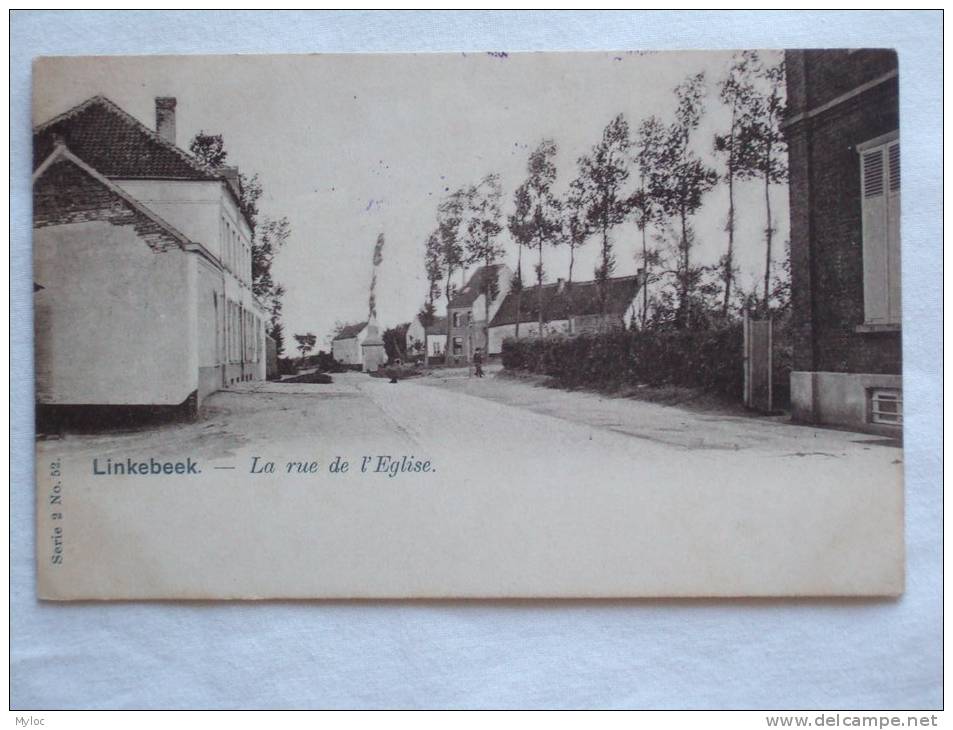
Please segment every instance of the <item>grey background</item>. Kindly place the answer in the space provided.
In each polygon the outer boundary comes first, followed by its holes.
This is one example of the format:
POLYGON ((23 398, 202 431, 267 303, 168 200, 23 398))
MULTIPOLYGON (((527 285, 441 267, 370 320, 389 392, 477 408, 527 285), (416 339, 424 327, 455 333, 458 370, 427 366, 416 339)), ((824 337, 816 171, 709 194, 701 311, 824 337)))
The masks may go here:
POLYGON ((942 14, 917 11, 875 12, 489 12, 94 12, 14 11, 11 23, 11 431, 13 460, 11 490, 11 702, 14 709, 103 708, 388 707, 851 708, 936 708, 942 705, 941 446, 941 196, 942 14), (900 57, 901 133, 904 148, 903 245, 907 591, 900 600, 473 602, 42 604, 35 600, 34 546, 30 222, 30 61, 37 55, 195 53, 394 52, 404 51, 741 48, 894 46, 900 57))

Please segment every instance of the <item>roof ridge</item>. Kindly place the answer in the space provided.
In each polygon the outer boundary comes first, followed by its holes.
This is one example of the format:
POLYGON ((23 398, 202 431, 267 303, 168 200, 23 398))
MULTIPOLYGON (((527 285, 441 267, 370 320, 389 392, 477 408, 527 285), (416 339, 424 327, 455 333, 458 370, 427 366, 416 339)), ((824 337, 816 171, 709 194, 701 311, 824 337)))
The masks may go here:
POLYGON ((204 165, 192 155, 177 145, 167 140, 103 94, 97 94, 63 113, 41 124, 34 127, 33 133, 38 134, 53 125, 72 118, 93 105, 100 104, 133 124, 142 131, 154 141, 174 152, 184 161, 198 171, 209 175, 216 179, 225 180, 224 175, 208 165, 204 165))
MULTIPOLYGON (((601 283, 596 279, 579 281, 571 281, 563 280, 562 283, 564 286, 594 284, 601 283)), ((608 282, 617 282, 638 279, 638 274, 633 274, 619 277, 611 277, 605 280, 608 282)), ((540 286, 544 288, 557 286, 561 283, 557 281, 541 284, 532 284, 528 286, 524 286, 522 290, 530 289, 534 289, 540 286)))

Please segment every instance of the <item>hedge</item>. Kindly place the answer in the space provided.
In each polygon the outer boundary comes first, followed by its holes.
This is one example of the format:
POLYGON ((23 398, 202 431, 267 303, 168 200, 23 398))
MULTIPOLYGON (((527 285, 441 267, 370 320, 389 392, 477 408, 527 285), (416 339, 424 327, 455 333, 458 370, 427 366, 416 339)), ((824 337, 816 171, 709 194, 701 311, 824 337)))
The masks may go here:
POLYGON ((739 399, 743 391, 742 329, 740 323, 732 323, 717 328, 704 330, 614 331, 600 334, 508 340, 503 342, 502 363, 506 369, 526 371, 550 376, 564 387, 583 387, 609 390, 628 385, 673 385, 697 388, 739 399))

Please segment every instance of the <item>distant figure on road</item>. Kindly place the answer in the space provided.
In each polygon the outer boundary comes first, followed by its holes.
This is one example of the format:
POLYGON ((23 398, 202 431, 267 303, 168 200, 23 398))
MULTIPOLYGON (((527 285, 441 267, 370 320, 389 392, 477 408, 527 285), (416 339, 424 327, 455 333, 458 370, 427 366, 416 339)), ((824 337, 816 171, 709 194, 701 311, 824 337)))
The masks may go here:
POLYGON ((483 358, 482 352, 480 348, 477 348, 474 353, 473 357, 473 361, 475 368, 475 375, 478 377, 483 377, 484 373, 482 368, 483 358))
POLYGON ((389 369, 390 383, 397 383, 400 372, 402 361, 401 363, 401 359, 397 358, 394 363, 389 369))

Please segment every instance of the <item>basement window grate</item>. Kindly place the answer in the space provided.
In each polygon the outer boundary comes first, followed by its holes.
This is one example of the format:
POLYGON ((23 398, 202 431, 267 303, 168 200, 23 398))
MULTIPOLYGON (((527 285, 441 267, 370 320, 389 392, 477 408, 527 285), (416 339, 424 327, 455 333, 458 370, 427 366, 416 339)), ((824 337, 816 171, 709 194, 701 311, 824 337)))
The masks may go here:
POLYGON ((871 423, 898 426, 902 426, 902 395, 900 389, 882 388, 870 389, 869 404, 869 414, 871 423))

